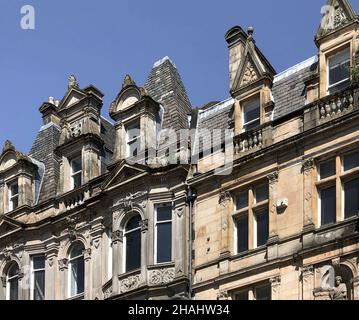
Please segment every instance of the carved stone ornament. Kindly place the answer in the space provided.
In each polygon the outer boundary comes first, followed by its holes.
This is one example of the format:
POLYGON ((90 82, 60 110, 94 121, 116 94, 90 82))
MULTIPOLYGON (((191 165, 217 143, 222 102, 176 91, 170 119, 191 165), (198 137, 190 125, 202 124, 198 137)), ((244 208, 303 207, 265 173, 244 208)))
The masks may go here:
POLYGON ((175 211, 178 217, 181 218, 183 216, 184 212, 184 208, 176 208, 175 211))
POLYGON ((112 286, 108 288, 107 288, 104 293, 104 299, 107 299, 112 295, 113 291, 112 286))
POLYGON ((242 79, 241 86, 244 86, 249 84, 257 80, 258 78, 257 73, 251 61, 248 61, 244 74, 242 79))
POLYGON ((5 260, 6 261, 10 261, 13 254, 13 252, 12 248, 5 248, 3 251, 4 256, 5 260))
POLYGON ((146 220, 142 220, 140 223, 141 231, 143 232, 148 230, 148 219, 144 219, 146 220))
POLYGON ((311 171, 314 167, 315 166, 315 162, 313 158, 312 158, 305 160, 302 165, 302 173, 307 173, 311 171))
POLYGON ((68 268, 68 262, 69 262, 67 258, 63 258, 65 259, 60 259, 58 262, 60 272, 61 271, 62 271, 68 268))
POLYGON ((217 295, 217 300, 227 300, 229 299, 229 295, 227 290, 220 290, 217 295))
POLYGON ((220 194, 219 199, 219 203, 222 207, 226 207, 231 200, 231 196, 229 192, 227 191, 222 191, 220 194))
POLYGON ((128 292, 129 291, 134 290, 138 288, 141 282, 141 276, 139 275, 134 275, 136 276, 131 276, 121 281, 120 282, 120 289, 122 293, 128 292))
POLYGON ((313 265, 309 265, 311 266, 307 266, 303 267, 302 272, 304 277, 309 276, 314 274, 314 269, 313 265))
POLYGON ((77 237, 77 233, 76 229, 77 219, 73 218, 68 218, 66 219, 68 232, 69 233, 69 237, 71 241, 75 240, 77 237))
POLYGON ((85 261, 89 261, 91 258, 92 251, 91 248, 88 248, 83 251, 84 259, 85 261))
POLYGON ((117 230, 112 233, 112 244, 115 244, 119 242, 123 242, 123 232, 119 230, 117 230))
POLYGON ((54 257, 51 257, 47 259, 47 262, 49 267, 52 267, 54 262, 54 257))
MULTIPOLYGON (((127 212, 132 210, 134 203, 135 205, 135 200, 147 194, 147 192, 137 192, 133 194, 132 193, 128 193, 125 198, 123 198, 116 202, 115 207, 119 206, 127 212)), ((143 203, 139 204, 143 207, 144 201, 141 202, 143 203)), ((146 204, 144 208, 146 207, 147 203, 146 201, 146 204)))
POLYGON ((70 130, 71 137, 75 138, 80 136, 82 133, 83 129, 83 125, 82 121, 76 121, 71 125, 70 130))
POLYGON ((281 277, 279 276, 277 276, 272 278, 271 277, 270 282, 272 286, 276 286, 280 285, 281 281, 281 277))
POLYGON ((277 171, 275 172, 274 172, 268 175, 267 178, 268 179, 270 184, 274 184, 274 183, 278 182, 279 174, 279 172, 277 171))
POLYGON ((153 270, 149 272, 149 284, 152 285, 158 285, 167 284, 173 281, 175 277, 175 269, 173 268, 166 268, 168 269, 153 270))
POLYGON ((334 28, 337 28, 347 23, 347 21, 348 21, 345 13, 342 7, 338 6, 335 10, 334 17, 334 28))
POLYGON ((68 89, 75 88, 79 88, 79 85, 75 76, 76 75, 70 75, 68 79, 68 89))

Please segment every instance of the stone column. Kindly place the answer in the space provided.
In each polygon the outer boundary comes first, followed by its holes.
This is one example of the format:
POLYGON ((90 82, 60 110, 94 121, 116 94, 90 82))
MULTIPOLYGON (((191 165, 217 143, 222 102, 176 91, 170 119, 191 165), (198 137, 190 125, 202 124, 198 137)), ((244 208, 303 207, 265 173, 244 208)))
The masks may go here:
POLYGON ((278 244, 279 240, 277 226, 277 210, 276 206, 277 196, 277 189, 279 173, 277 171, 267 176, 269 183, 269 228, 268 251, 268 260, 277 259, 278 257, 278 244))
POLYGON ((122 272, 122 264, 121 266, 123 259, 122 254, 123 236, 123 232, 119 230, 117 230, 112 232, 112 237, 113 259, 112 264, 113 268, 112 277, 112 290, 113 294, 118 294, 119 292, 119 287, 118 278, 119 276, 122 272))
POLYGON ((314 268, 311 264, 310 266, 306 266, 302 268, 302 286, 303 290, 302 294, 303 300, 313 300, 314 298, 313 294, 314 286, 314 268))
POLYGON ((241 134, 242 132, 242 128, 241 113, 241 109, 240 102, 238 101, 236 101, 234 107, 234 122, 235 132, 235 136, 241 134))
POLYGON ((185 207, 184 201, 177 204, 178 207, 175 208, 174 223, 173 229, 174 233, 172 237, 173 241, 173 247, 172 251, 174 254, 173 260, 175 261, 175 277, 180 277, 187 273, 186 263, 187 259, 187 254, 188 250, 186 250, 187 243, 186 238, 186 217, 189 214, 185 214, 190 210, 185 207))
POLYGON ((148 220, 146 219, 141 221, 141 249, 142 247, 141 254, 141 280, 145 283, 147 283, 147 268, 148 262, 147 260, 148 254, 147 250, 142 250, 147 247, 147 242, 148 224, 148 220))
POLYGON ((281 300, 280 292, 281 278, 280 276, 277 276, 270 279, 271 287, 272 291, 271 292, 272 300, 281 300))

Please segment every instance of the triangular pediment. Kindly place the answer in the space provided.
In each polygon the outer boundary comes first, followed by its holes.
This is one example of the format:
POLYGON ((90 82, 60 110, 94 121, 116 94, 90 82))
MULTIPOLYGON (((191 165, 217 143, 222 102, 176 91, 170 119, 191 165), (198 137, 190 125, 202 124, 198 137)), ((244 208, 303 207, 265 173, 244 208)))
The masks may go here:
POLYGON ((323 14, 321 22, 316 37, 318 39, 334 31, 339 29, 357 19, 356 13, 353 9, 348 0, 328 0, 327 5, 322 8, 322 14, 323 14))
POLYGON ((23 229, 23 225, 19 222, 15 220, 4 216, 0 218, 0 234, 4 237, 23 229))
POLYGON ((108 189, 128 182, 144 175, 147 174, 147 168, 144 166, 137 164, 132 165, 127 163, 124 159, 115 167, 110 175, 103 184, 102 187, 104 189, 108 189))
POLYGON ((248 36, 244 51, 243 58, 240 63, 235 77, 231 91, 235 91, 256 82, 264 77, 268 77, 273 78, 276 72, 270 63, 256 46, 252 35, 248 36))
POLYGON ((61 101, 60 106, 59 104, 59 109, 64 109, 69 107, 75 104, 86 97, 87 95, 86 93, 81 90, 77 88, 71 88, 66 94, 64 98, 61 101))

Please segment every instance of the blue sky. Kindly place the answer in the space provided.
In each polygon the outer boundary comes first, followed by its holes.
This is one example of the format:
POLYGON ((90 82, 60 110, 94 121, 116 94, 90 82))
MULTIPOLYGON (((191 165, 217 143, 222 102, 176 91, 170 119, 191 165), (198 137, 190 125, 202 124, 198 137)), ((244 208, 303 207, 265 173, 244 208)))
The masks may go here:
MULTIPOLYGON (((0 148, 6 139, 10 139, 20 151, 28 152, 42 122, 38 107, 51 96, 61 99, 65 93, 68 75, 75 73, 82 88, 91 83, 105 93, 103 114, 108 117, 109 105, 119 91, 125 74, 130 73, 139 85, 143 84, 154 62, 167 55, 176 63, 193 106, 200 106, 212 100, 221 100, 228 97, 228 52, 224 37, 227 30, 234 25, 240 25, 246 30, 249 25, 254 25, 256 43, 278 72, 317 54, 313 39, 321 18, 320 10, 326 0, 276 1, 248 0, 183 0, 179 1, 163 0, 96 0, 0 0, 0 90, 1 94, 0 117, 1 122, 0 137, 0 148), (36 11, 36 29, 24 31, 20 27, 21 7, 28 4, 33 5, 36 11)), ((359 3, 352 1, 355 10, 359 13, 359 3)))

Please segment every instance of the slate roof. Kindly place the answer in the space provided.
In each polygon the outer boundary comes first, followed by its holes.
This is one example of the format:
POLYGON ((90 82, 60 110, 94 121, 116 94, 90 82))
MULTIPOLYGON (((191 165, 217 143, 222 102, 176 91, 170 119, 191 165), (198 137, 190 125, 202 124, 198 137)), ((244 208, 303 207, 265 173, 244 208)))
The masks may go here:
POLYGON ((174 63, 167 56, 161 60, 155 63, 148 77, 144 86, 150 96, 164 107, 164 116, 162 129, 168 129, 170 128, 176 131, 189 128, 188 115, 191 115, 191 104, 187 95, 185 87, 174 63))

